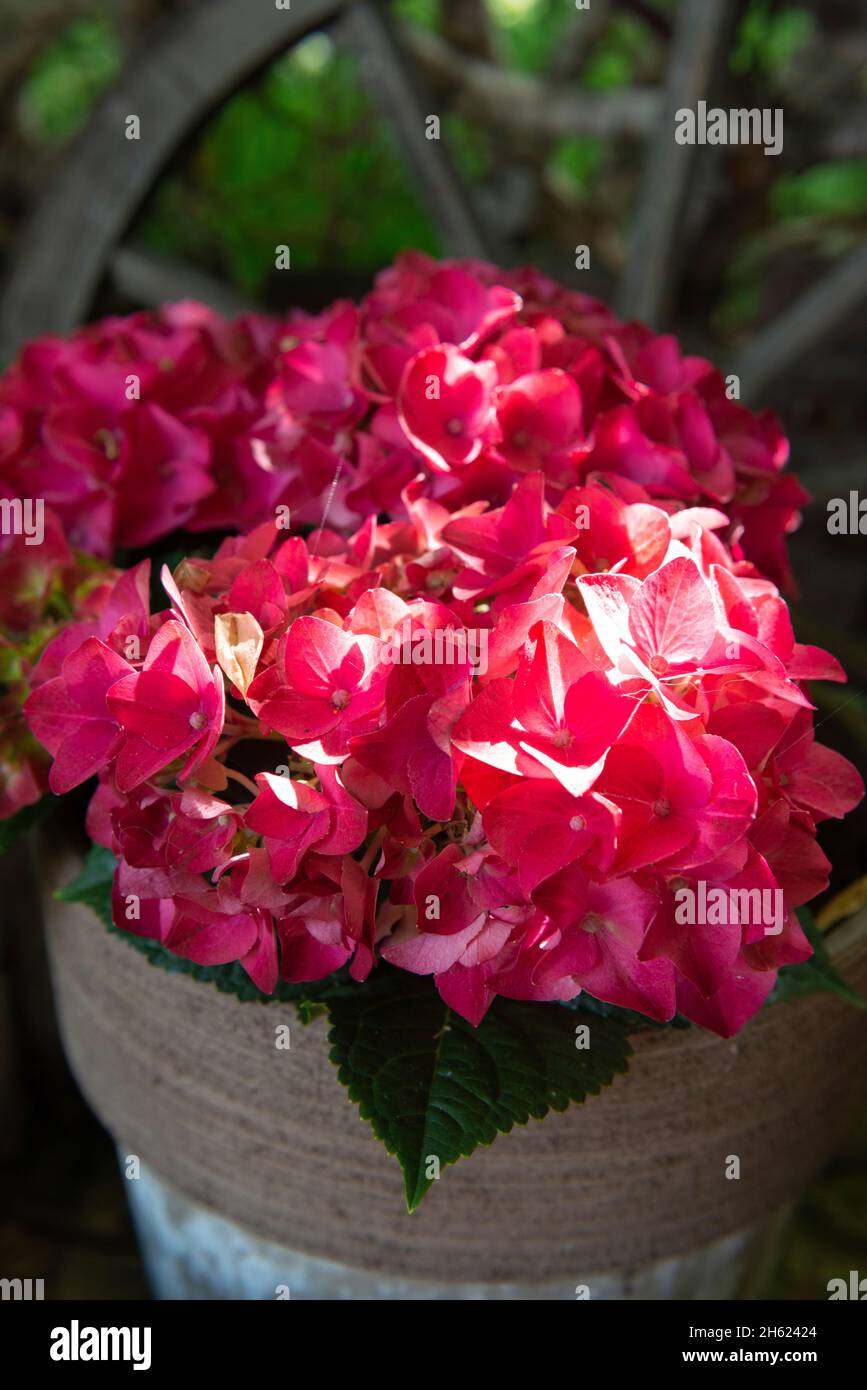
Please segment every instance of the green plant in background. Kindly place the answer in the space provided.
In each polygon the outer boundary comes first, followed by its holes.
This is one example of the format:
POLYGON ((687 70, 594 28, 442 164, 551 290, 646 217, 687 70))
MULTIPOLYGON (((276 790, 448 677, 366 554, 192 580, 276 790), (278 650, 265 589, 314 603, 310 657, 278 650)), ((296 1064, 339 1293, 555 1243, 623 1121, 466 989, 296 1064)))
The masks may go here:
MULTIPOLYGON (((726 338, 737 337, 753 327, 765 308, 767 287, 776 272, 794 263, 799 253, 832 257, 842 252, 863 232, 858 224, 867 214, 867 160, 862 158, 824 159, 794 173, 781 166, 762 201, 765 211, 733 250, 713 320, 715 330, 726 338)), ((771 0, 752 0, 739 25, 729 62, 732 72, 776 93, 775 100, 783 104, 790 93, 797 90, 799 65, 820 37, 816 14, 801 6, 775 6, 771 0)))
POLYGON ((593 48, 581 74, 582 85, 594 90, 604 90, 624 86, 635 80, 636 69, 648 46, 648 33, 644 25, 632 15, 614 15, 604 34, 593 48))
POLYGON ((589 195, 594 179, 602 172, 609 143, 604 138, 592 135, 576 135, 558 141, 548 162, 549 172, 556 178, 564 180, 576 193, 589 195))
POLYGON ((191 158, 158 188, 138 230, 139 239, 157 253, 208 265, 249 293, 261 295, 274 264, 274 243, 283 241, 291 246, 293 268, 304 270, 334 267, 367 271, 388 261, 398 247, 411 245, 436 253, 438 240, 411 187, 391 132, 374 112, 359 81, 354 60, 338 51, 326 34, 315 34, 275 62, 258 85, 238 93, 225 104, 205 131, 191 158))
POLYGON ((434 31, 438 28, 438 0, 393 0, 392 11, 396 19, 402 22, 413 24, 434 31))
POLYGON ((60 143, 74 135, 86 120, 95 102, 119 73, 123 59, 122 46, 109 17, 97 10, 93 16, 81 18, 69 24, 38 56, 27 75, 20 94, 19 119, 23 133, 36 143, 60 143))
POLYGON ((770 0, 753 0, 741 22, 730 61, 731 70, 741 76, 752 71, 765 77, 776 78, 785 70, 795 56, 815 38, 816 28, 815 16, 807 9, 795 7, 772 11, 770 0))
MULTIPOLYGON (((183 162, 160 184, 145 211, 136 235, 153 252, 206 268, 254 296, 266 296, 276 241, 291 245, 294 268, 311 271, 335 266, 367 274, 408 244, 438 253, 437 236, 413 189, 391 131, 372 109, 352 58, 338 51, 326 34, 315 34, 275 62, 257 84, 231 97, 204 130, 183 162)), ((35 147, 59 146, 79 129, 97 99, 118 74, 124 57, 117 12, 100 2, 55 35, 33 63, 21 90, 18 113, 22 133, 35 147)), ((867 160, 847 159, 819 163, 794 174, 780 171, 768 199, 768 223, 738 248, 715 324, 728 337, 762 310, 761 281, 775 227, 821 237, 828 220, 852 221, 867 215, 867 160)), ((817 36, 817 18, 807 7, 752 0, 740 22, 731 54, 732 71, 780 84, 794 61, 817 36)), ((495 49, 505 66, 543 75, 577 14, 560 0, 486 0, 495 49)), ((575 82, 590 90, 602 91, 648 80, 648 57, 657 43, 640 17, 615 10, 588 50, 575 82)), ((617 141, 578 133, 537 150, 541 174, 577 213, 589 207, 610 171, 617 141)), ((473 184, 495 175, 501 148, 497 135, 463 113, 446 113, 443 130, 462 175, 473 184)), ((395 0, 390 9, 401 22, 436 30, 440 19, 440 0, 395 0)), ((659 12, 674 18, 678 5, 659 2, 659 12)))
MULTIPOLYGON (((368 273, 407 245, 435 253, 440 250, 433 226, 416 198, 392 134, 371 107, 352 58, 338 50, 326 34, 315 34, 273 64, 257 87, 240 92, 216 115, 185 164, 159 186, 136 233, 142 243, 157 254, 202 265, 256 297, 266 297, 277 227, 292 250, 294 267, 303 271, 334 267, 368 273), (364 207, 376 207, 376 218, 359 216, 364 207)), ((527 70, 544 70, 570 15, 549 0, 491 0, 489 11, 495 36, 507 64, 527 70)), ((595 181, 603 175, 611 141, 580 135, 555 142, 545 157, 545 170, 577 200, 592 196, 595 181)), ((633 61, 642 44, 641 24, 627 16, 614 19, 588 69, 587 84, 598 89, 619 85, 633 78, 633 61)), ((481 183, 496 171, 497 143, 491 132, 460 112, 446 112, 443 130, 461 173, 470 183, 481 183)), ((393 10, 401 21, 436 28, 437 0, 400 0, 393 10)))
POLYGON ((796 174, 782 176, 775 185, 772 202, 773 211, 780 221, 789 221, 801 218, 829 218, 864 217, 867 213, 867 159, 854 158, 830 161, 796 174))
POLYGON ((546 0, 488 0, 487 7, 494 31, 505 59, 510 65, 525 71, 536 72, 544 71, 563 28, 565 6, 546 0))
POLYGON ((463 177, 472 183, 479 182, 490 176, 495 166, 496 150, 489 134, 480 126, 457 112, 447 112, 443 120, 443 129, 454 156, 456 167, 463 177))
MULTIPOLYGON (((351 57, 338 51, 326 34, 316 34, 274 63, 259 84, 235 95, 206 127, 184 162, 157 187, 135 235, 152 252, 209 269, 254 296, 265 297, 274 254, 275 226, 292 249, 293 266, 304 271, 335 266, 367 273, 408 244, 437 253, 437 237, 412 188, 392 135, 371 108, 351 57), (359 215, 359 209, 376 206, 376 218, 359 215)), ((98 5, 91 16, 73 22, 43 51, 27 78, 21 102, 21 127, 35 144, 60 143, 78 130, 94 101, 119 72, 123 49, 110 12, 98 5)), ((497 49, 507 66, 544 73, 565 29, 576 17, 557 0, 489 0, 488 11, 497 49)), ((606 167, 611 141, 577 134, 539 151, 545 173, 576 206, 589 197, 606 167)), ((633 80, 635 59, 647 41, 641 24, 631 16, 615 16, 591 52, 581 83, 598 90, 633 80)), ((496 171, 497 135, 464 115, 451 111, 444 118, 444 132, 461 174, 471 183, 481 183, 496 171)), ((437 28, 439 0, 397 0, 392 11, 401 22, 437 28)))

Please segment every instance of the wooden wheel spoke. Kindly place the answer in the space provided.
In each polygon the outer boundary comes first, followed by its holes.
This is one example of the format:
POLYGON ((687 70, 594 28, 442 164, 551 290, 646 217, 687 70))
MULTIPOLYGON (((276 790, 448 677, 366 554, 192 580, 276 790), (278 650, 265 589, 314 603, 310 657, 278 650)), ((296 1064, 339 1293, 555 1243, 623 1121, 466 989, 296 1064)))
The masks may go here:
POLYGON ((147 47, 133 62, 122 82, 101 104, 68 159, 52 191, 43 199, 27 232, 0 307, 0 352, 5 359, 13 355, 21 341, 49 332, 68 332, 86 317, 110 257, 134 213, 183 139, 221 99, 290 45, 336 16, 344 0, 307 0, 286 12, 271 5, 259 6, 253 23, 248 8, 234 0, 208 0, 208 4, 159 26, 147 47), (141 118, 141 140, 127 142, 124 123, 130 113, 141 118))
POLYGON ((188 264, 155 256, 132 245, 122 247, 111 255, 108 270, 114 286, 131 302, 153 309, 169 301, 191 298, 206 304, 227 318, 262 307, 238 290, 188 264))
POLYGON ((693 147, 675 143, 675 114, 681 108, 695 108, 697 101, 707 97, 733 18, 730 0, 683 0, 675 31, 668 79, 658 122, 645 162, 631 251, 619 298, 619 307, 624 316, 640 318, 656 327, 665 311, 675 282, 679 236, 694 153, 693 147))
POLYGON ((746 402, 756 402, 772 382, 841 324, 867 296, 867 241, 840 262, 754 338, 733 367, 740 379, 742 399, 746 402))
POLYGON ((486 258, 490 253, 465 186, 455 172, 443 139, 427 139, 425 128, 427 116, 436 112, 421 75, 407 59, 384 8, 367 0, 359 0, 349 5, 333 27, 334 37, 352 50, 360 61, 362 79, 398 137, 404 155, 431 216, 451 254, 486 258))
MULTIPOLYGON (((545 142, 578 132, 649 134, 632 249, 621 287, 620 311, 660 326, 675 284, 682 237, 688 229, 688 195, 696 203, 695 149, 674 142, 675 113, 709 97, 739 8, 728 0, 682 0, 673 37, 668 80, 664 91, 642 87, 598 93, 581 90, 565 80, 606 20, 607 0, 567 32, 545 80, 497 65, 495 46, 475 20, 474 41, 467 49, 448 41, 468 28, 469 11, 452 4, 444 37, 394 24, 384 0, 301 0, 286 11, 268 3, 257 6, 254 20, 239 0, 210 0, 153 27, 148 43, 95 113, 28 227, 0 305, 0 354, 7 361, 22 342, 46 333, 70 331, 88 317, 105 274, 130 302, 152 306, 173 298, 194 297, 229 315, 254 307, 242 293, 191 267, 153 256, 123 239, 137 211, 180 145, 220 102, 291 46, 323 26, 359 59, 361 79, 397 135, 404 156, 449 255, 496 258, 498 249, 526 223, 537 184, 525 168, 505 156, 500 185, 469 191, 450 160, 444 139, 428 139, 427 122, 440 99, 459 92, 461 109, 509 139, 545 142), (140 140, 126 140, 126 119, 133 114, 140 119, 140 140)), ((867 246, 859 247, 753 340, 735 365, 745 399, 756 400, 769 384, 832 330, 867 296, 867 246)), ((631 7, 651 19, 657 12, 636 1, 631 7)))

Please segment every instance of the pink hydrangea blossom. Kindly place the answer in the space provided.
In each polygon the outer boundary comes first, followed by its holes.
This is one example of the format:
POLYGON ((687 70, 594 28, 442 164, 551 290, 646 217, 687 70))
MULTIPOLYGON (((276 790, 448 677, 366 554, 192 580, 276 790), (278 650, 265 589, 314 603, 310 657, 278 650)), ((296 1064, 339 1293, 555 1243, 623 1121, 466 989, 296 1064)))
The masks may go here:
POLYGON ((238 961, 262 992, 345 969, 361 982, 382 962, 432 979, 447 1004, 477 1026, 497 997, 564 1002, 586 994, 665 1022, 677 1012, 727 1037, 741 1028, 769 996, 779 969, 810 954, 794 910, 826 887, 829 868, 816 827, 857 805, 864 787, 848 761, 816 741, 808 680, 845 678, 829 654, 797 642, 781 587, 789 583, 786 544, 803 500, 777 420, 732 402, 712 364, 530 269, 506 273, 480 262, 440 263, 412 252, 381 274, 365 301, 277 319, 247 315, 231 323, 192 303, 104 323, 27 347, 0 383, 0 496, 46 501, 45 546, 5 537, 0 550, 2 661, 10 673, 0 748, 0 813, 97 777, 87 830, 116 854, 115 921, 204 966, 238 961), (150 548, 176 530, 194 534, 180 563, 162 569, 163 597, 151 606, 148 560, 114 571, 108 562, 119 547, 150 548), (217 548, 195 540, 211 528, 231 532, 217 548), (733 903, 723 917, 684 905, 733 903), (750 905, 773 903, 768 920, 750 905))
POLYGON ((151 614, 140 566, 107 584, 101 618, 77 623, 49 649, 25 711, 33 733, 53 757, 51 784, 58 791, 100 774, 89 820, 91 833, 118 855, 117 910, 132 897, 141 904, 133 929, 204 965, 237 960, 266 993, 279 980, 318 979, 345 965, 362 981, 380 960, 432 979, 448 1005, 477 1025, 496 997, 568 1001, 583 992, 663 1021, 678 1011, 724 1035, 737 1031, 765 999, 780 968, 810 954, 793 910, 825 886, 829 866, 814 838, 821 819, 845 814, 863 794, 859 776, 843 757, 816 742, 803 672, 842 675, 825 653, 797 645, 778 590, 725 547, 716 511, 695 509, 678 521, 646 501, 626 501, 591 483, 553 506, 540 471, 526 476, 505 508, 470 505, 455 518, 413 501, 410 522, 325 537, 321 556, 273 525, 163 572, 168 608, 151 614), (244 679, 227 677, 213 659, 216 626, 246 615, 260 639, 246 649, 244 679), (575 507, 587 506, 596 540, 620 551, 617 568, 589 573, 575 524, 575 507), (724 920, 681 917, 682 894, 718 894, 742 905, 724 920), (528 579, 500 590, 501 554, 511 554, 528 579), (747 909, 754 898, 774 902, 772 920, 759 919, 747 909), (468 659, 470 631, 487 661, 468 659), (141 651, 130 661, 122 654, 131 636, 141 651))

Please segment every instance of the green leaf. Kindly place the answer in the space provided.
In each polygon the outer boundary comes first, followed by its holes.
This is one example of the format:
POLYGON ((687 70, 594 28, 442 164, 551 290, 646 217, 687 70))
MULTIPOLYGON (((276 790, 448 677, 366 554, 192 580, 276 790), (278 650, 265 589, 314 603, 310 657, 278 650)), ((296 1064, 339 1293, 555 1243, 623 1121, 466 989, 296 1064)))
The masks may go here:
POLYGON ((583 991, 572 1000, 564 1001, 559 1005, 572 1011, 588 1012, 607 1019, 618 1020, 624 1024, 630 1032, 644 1030, 655 1030, 672 1028, 687 1029, 692 1026, 689 1020, 678 1012, 670 1020, 660 1021, 625 1007, 602 1001, 583 991))
POLYGON ((45 795, 38 801, 22 808, 12 816, 0 822, 0 855, 5 854, 19 837, 41 821, 56 802, 56 798, 50 795, 45 795))
POLYGON ((365 984, 329 1000, 331 1057, 339 1068, 339 1078, 386 1149, 397 1157, 403 1171, 408 1210, 416 1208, 432 1183, 430 1158, 436 1158, 441 1169, 520 1124, 586 1099, 627 1069, 631 1050, 624 1022, 567 1011, 556 1005, 497 999, 477 1029, 445 1006, 430 980, 382 966, 365 984), (590 1047, 576 1047, 576 1029, 588 1025, 590 1047))
POLYGON ((55 891, 54 897, 61 901, 82 902, 92 909, 108 928, 112 928, 112 886, 116 860, 111 851, 93 843, 80 873, 74 880, 62 888, 55 891))
POLYGON ((867 159, 855 158, 828 162, 813 166, 800 173, 781 176, 773 187, 771 193, 773 212, 783 221, 807 217, 860 217, 867 211, 867 159))
POLYGON ((857 1008, 867 1009, 867 1001, 839 975, 831 962, 826 943, 826 938, 817 926, 811 912, 806 908, 798 908, 797 913, 801 927, 813 947, 813 955, 806 961, 781 967, 774 988, 768 997, 768 1005, 818 991, 830 992, 839 996, 857 1008))
POLYGON ((41 144, 63 142, 83 124, 99 95, 115 79, 123 64, 123 48, 114 23, 106 17, 85 16, 61 28, 59 33, 46 44, 41 44, 38 55, 24 78, 20 95, 20 119, 27 136, 41 144))

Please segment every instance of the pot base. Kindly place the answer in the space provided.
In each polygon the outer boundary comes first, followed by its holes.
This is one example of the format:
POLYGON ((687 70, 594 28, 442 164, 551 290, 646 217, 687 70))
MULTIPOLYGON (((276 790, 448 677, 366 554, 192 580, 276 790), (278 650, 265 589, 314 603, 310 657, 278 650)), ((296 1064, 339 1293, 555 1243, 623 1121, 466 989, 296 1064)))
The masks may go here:
MULTIPOLYGON (((432 1301, 573 1301, 579 1297, 609 1300, 729 1300, 743 1293, 746 1274, 764 1263, 762 1256, 773 1248, 789 1208, 750 1229, 729 1234, 692 1253, 626 1273, 597 1274, 583 1279, 583 1286, 563 1280, 542 1284, 462 1282, 458 1283, 388 1277, 298 1252, 264 1239, 184 1196, 142 1164, 139 1178, 127 1182, 127 1196, 153 1296, 161 1300, 432 1301)), ((119 1149, 122 1172, 128 1157, 119 1149)))

